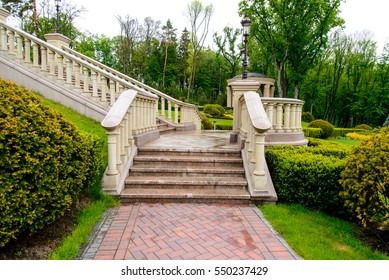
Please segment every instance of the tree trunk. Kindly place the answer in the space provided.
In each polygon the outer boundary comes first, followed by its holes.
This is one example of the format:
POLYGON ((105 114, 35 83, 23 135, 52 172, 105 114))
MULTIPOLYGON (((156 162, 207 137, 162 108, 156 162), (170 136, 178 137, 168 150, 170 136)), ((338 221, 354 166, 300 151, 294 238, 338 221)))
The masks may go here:
POLYGON ((297 99, 298 99, 299 94, 298 83, 299 82, 295 81, 294 86, 294 98, 297 99))

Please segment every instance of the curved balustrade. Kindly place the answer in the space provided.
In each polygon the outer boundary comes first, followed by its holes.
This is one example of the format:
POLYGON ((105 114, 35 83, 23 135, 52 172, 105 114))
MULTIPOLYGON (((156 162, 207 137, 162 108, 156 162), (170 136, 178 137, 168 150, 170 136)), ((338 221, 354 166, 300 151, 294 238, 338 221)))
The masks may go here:
POLYGON ((108 138, 108 166, 104 174, 103 181, 103 186, 106 191, 119 194, 124 186, 124 179, 128 174, 129 168, 128 164, 131 164, 133 158, 136 153, 136 148, 133 135, 139 133, 146 133, 155 129, 155 116, 158 97, 149 93, 149 96, 141 95, 137 92, 133 90, 127 90, 121 94, 117 101, 112 107, 102 122, 102 126, 107 130, 108 138))
POLYGON ((192 104, 186 103, 175 99, 170 96, 163 93, 124 74, 103 64, 75 51, 68 47, 64 46, 61 48, 68 53, 76 57, 93 65, 98 68, 115 76, 126 81, 127 83, 132 85, 135 89, 139 88, 147 92, 157 95, 159 98, 159 102, 161 105, 161 110, 160 117, 166 120, 175 124, 183 124, 192 123, 196 125, 199 130, 201 127, 201 115, 196 106, 192 104), (175 112, 173 121, 172 117, 172 113, 173 109, 175 112), (180 111, 180 121, 178 118, 178 111, 180 111), (165 111, 165 110, 167 110, 167 117, 165 111))
POLYGON ((272 126, 269 132, 280 132, 284 133, 297 132, 301 132, 302 130, 301 122, 302 112, 302 108, 304 104, 304 101, 296 99, 280 98, 267 98, 263 97, 261 99, 266 112, 272 126))

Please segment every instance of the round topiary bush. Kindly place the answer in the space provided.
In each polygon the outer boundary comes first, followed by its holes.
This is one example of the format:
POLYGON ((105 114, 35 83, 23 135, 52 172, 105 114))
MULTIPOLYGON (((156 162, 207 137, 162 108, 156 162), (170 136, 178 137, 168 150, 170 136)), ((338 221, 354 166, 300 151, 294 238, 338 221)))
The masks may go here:
POLYGON ((322 132, 320 138, 325 139, 329 138, 332 134, 334 130, 334 128, 332 124, 324 120, 320 119, 316 120, 315 120, 308 125, 309 128, 321 128, 322 130, 322 132))
POLYGON ((350 154, 346 159, 345 169, 341 174, 341 178, 340 182, 344 190, 340 194, 345 202, 345 206, 352 215, 359 219, 364 226, 374 226, 376 225, 382 229, 389 229, 389 146, 389 128, 384 128, 377 134, 361 142, 360 145, 353 148, 350 154))
POLYGON ((213 116, 223 116, 225 113, 225 111, 223 107, 217 104, 206 104, 204 107, 204 113, 209 114, 213 116))
POLYGON ((361 124, 354 127, 357 129, 372 130, 374 129, 370 126, 366 124, 361 124))
POLYGON ((305 122, 311 123, 315 119, 313 115, 309 112, 303 112, 302 115, 302 121, 305 122))

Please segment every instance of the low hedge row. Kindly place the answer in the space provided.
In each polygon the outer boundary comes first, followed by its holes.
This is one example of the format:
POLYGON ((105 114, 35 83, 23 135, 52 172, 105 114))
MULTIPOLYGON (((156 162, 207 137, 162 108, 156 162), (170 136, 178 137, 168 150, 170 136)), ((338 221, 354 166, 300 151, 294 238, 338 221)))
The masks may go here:
POLYGON ((99 177, 95 174, 101 172, 102 150, 102 141, 96 137, 82 133, 71 123, 65 120, 60 113, 46 107, 35 97, 33 93, 14 84, 0 79, 0 221, 0 247, 5 246, 10 240, 17 239, 19 235, 33 233, 62 216, 82 191, 87 190, 92 186, 94 179, 99 177))
POLYGON ((340 175, 344 168, 344 158, 349 152, 349 148, 315 139, 310 139, 310 143, 309 147, 278 146, 270 148, 266 151, 266 158, 276 191, 280 202, 289 203, 298 203, 310 208, 320 210, 332 214, 342 215, 344 213, 343 202, 340 197, 339 194, 342 189, 339 183, 340 175))

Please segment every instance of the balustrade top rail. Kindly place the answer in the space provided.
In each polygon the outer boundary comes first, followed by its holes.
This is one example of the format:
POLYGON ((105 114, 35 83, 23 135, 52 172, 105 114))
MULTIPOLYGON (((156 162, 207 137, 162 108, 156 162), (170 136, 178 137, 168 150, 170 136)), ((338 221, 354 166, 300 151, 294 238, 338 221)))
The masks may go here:
POLYGON ((247 92, 243 95, 246 103, 249 117, 251 120, 253 127, 259 132, 265 132, 271 128, 271 124, 265 111, 260 98, 258 94, 254 92, 247 92))
MULTIPOLYGON (((73 50, 73 49, 63 46, 63 50, 81 59, 86 61, 91 64, 113 75, 125 80, 129 83, 136 87, 141 88, 145 91, 149 92, 167 100, 168 100, 177 105, 189 107, 197 109, 195 105, 188 103, 180 101, 172 97, 136 80, 120 72, 101 63, 92 59, 91 58, 73 50)), ((199 116, 201 117, 199 111, 197 110, 199 116)))
MULTIPOLYGON (((72 54, 54 46, 21 30, 8 25, 0 21, 0 26, 6 30, 13 32, 26 40, 26 39, 35 44, 43 47, 74 62, 81 66, 82 66, 105 77, 106 78, 115 82, 121 85, 125 88, 132 88, 142 95, 147 96, 155 96, 151 93, 146 91, 146 90, 126 81, 123 79, 108 72, 103 69, 92 64, 87 61, 80 58, 72 54)), ((4 42, 7 42, 1 37, 2 49, 4 51, 4 42)), ((17 45, 16 48, 22 47, 17 45)), ((0 34, 3 36, 8 34, 0 34)))

